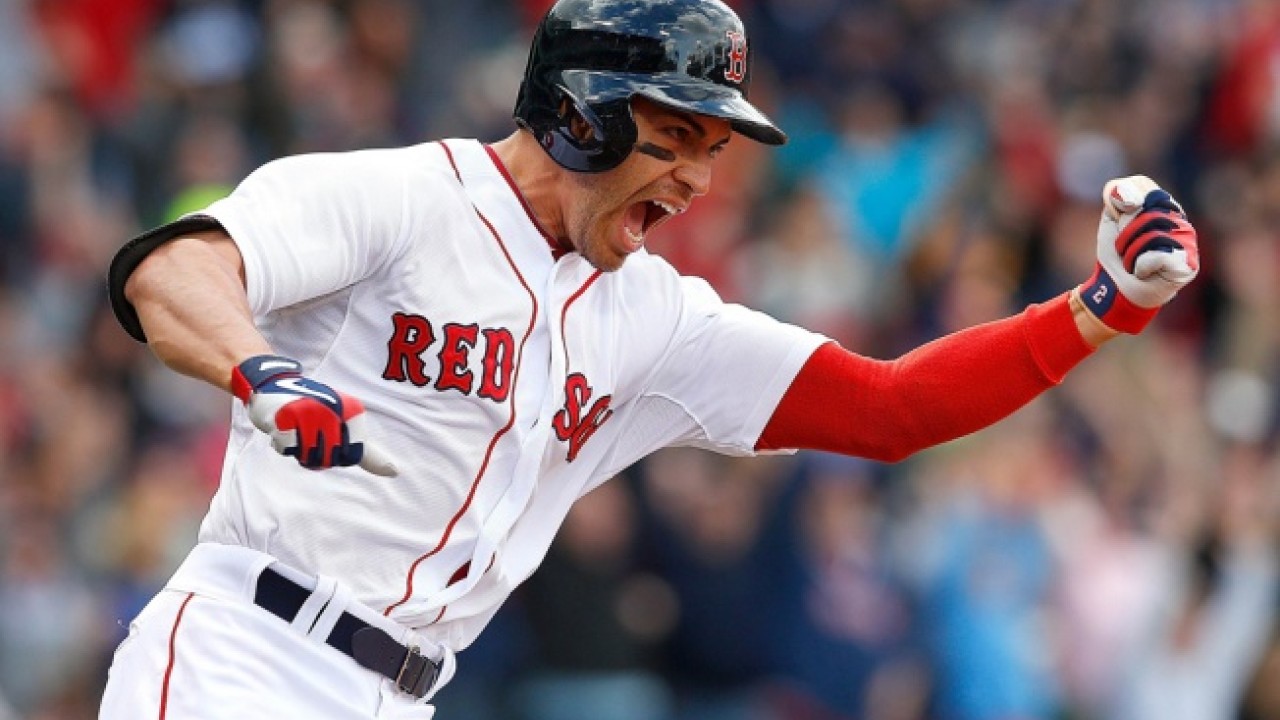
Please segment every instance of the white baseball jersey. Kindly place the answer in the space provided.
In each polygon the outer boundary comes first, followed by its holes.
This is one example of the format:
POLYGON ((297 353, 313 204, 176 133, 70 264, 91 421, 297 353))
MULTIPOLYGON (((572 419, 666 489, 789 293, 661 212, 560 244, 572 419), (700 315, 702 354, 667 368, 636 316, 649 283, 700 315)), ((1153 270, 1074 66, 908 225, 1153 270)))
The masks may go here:
POLYGON ((201 528, 200 541, 248 546, 305 571, 340 578, 366 604, 458 651, 472 641, 510 592, 538 566, 573 501, 653 450, 674 444, 747 455, 798 369, 825 338, 721 300, 703 280, 681 277, 662 259, 638 251, 615 273, 600 273, 575 252, 557 256, 493 151, 473 140, 452 140, 396 149, 298 156, 268 163, 205 212, 223 224, 243 254, 250 305, 260 328, 277 352, 300 360, 307 375, 361 399, 369 412, 370 434, 399 465, 399 477, 387 479, 351 467, 312 472, 274 451, 237 402, 220 489, 201 528))

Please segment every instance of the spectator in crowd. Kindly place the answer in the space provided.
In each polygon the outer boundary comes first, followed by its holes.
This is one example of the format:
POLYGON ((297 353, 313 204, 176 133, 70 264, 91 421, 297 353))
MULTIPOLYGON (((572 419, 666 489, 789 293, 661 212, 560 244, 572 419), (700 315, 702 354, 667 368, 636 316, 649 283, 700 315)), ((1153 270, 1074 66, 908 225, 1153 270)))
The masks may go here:
MULTIPOLYGON (((625 663, 583 646, 532 653, 565 609, 556 598, 514 603, 470 656, 490 658, 482 687, 449 686, 440 697, 441 720, 464 719, 468 702, 484 697, 486 718, 512 717, 511 689, 537 687, 536 669, 613 669, 644 676, 655 718, 668 697, 683 717, 871 718, 877 687, 930 695, 887 719, 1067 715, 1081 719, 1276 717, 1274 501, 1280 480, 1280 326, 1274 321, 1280 262, 1280 101, 1270 59, 1280 51, 1280 5, 1258 0, 929 0, 737 0, 753 30, 756 98, 793 133, 790 145, 773 155, 733 142, 712 195, 655 241, 679 269, 708 277, 722 294, 889 356, 927 336, 1053 296, 1092 263, 1092 249, 1075 241, 1095 223, 1099 179, 1142 171, 1183 199, 1209 242, 1200 281, 1140 339, 1100 354, 1046 401, 980 442, 962 441, 899 465, 836 472, 803 478, 808 458, 745 463, 678 452, 637 469, 637 497, 588 503, 556 551, 561 572, 594 570, 600 592, 621 592, 637 577, 671 624, 611 649, 634 652, 625 663), (583 547, 633 522, 607 561, 583 562, 583 547), (866 618, 906 617, 902 635, 878 645, 866 618), (845 580, 893 601, 860 615, 845 580), (839 671, 858 652, 892 672, 839 671), (764 631, 790 627, 767 613, 786 610, 804 629, 784 638, 764 631), (786 507, 803 508, 803 544, 788 531, 786 507)), ((12 0, 0 3, 0 718, 90 718, 110 654, 136 607, 172 569, 211 496, 227 420, 223 397, 164 371, 110 322, 100 276, 119 239, 215 197, 265 160, 289 153, 507 132, 514 86, 530 34, 548 0, 12 0)))

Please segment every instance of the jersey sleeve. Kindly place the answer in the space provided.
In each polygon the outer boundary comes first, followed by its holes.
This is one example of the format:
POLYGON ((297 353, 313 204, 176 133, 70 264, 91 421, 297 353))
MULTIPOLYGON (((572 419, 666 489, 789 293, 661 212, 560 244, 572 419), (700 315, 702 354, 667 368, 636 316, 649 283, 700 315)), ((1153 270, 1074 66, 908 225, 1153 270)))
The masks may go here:
POLYGON ((230 196, 216 202, 200 214, 215 218, 235 241, 243 257, 250 308, 256 316, 339 290, 369 275, 404 251, 408 185, 402 162, 392 151, 374 150, 347 153, 322 153, 294 156, 270 162, 247 177, 230 196))
POLYGON ((644 393, 648 398, 664 400, 671 407, 678 407, 688 420, 683 437, 674 438, 672 444, 693 445, 731 454, 754 454, 756 442, 770 416, 798 372, 817 347, 828 341, 825 337, 736 304, 724 303, 706 282, 698 278, 683 277, 679 279, 680 307, 678 321, 670 347, 657 366, 644 393))

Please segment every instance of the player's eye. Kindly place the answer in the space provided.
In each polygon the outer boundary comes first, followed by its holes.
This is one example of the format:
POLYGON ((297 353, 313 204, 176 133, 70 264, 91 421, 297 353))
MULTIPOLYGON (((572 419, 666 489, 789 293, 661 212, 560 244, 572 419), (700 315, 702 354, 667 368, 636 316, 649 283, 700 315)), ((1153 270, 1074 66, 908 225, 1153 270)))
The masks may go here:
POLYGON ((714 158, 720 155, 725 149, 727 145, 727 141, 725 142, 718 143, 710 148, 709 153, 710 157, 714 158))
POLYGON ((691 138, 691 132, 689 128, 680 125, 666 127, 664 133, 677 142, 682 144, 691 138))

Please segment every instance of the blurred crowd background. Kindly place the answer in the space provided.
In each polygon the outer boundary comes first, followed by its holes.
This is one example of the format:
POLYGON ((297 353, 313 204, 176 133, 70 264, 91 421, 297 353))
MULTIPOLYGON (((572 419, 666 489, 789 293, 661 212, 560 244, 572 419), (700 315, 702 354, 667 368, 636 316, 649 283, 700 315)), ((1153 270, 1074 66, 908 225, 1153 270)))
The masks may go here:
MULTIPOLYGON (((1101 185, 1111 177, 1143 172, 1181 198, 1201 233, 1205 270, 1144 335, 1109 344, 1054 391, 996 427, 891 466, 818 454, 745 460, 679 450, 660 453, 584 499, 570 516, 546 563, 460 661, 460 676, 439 695, 440 720, 1260 720, 1280 718, 1280 645, 1272 628, 1277 606, 1278 401, 1280 388, 1280 170, 1280 4, 1269 0, 737 0, 753 36, 754 97, 792 136, 779 151, 735 141, 719 163, 712 192, 649 244, 685 272, 706 276, 724 296, 823 332, 862 353, 889 359, 944 332, 1013 313, 1082 282, 1092 270, 1101 185)), ((285 154, 417 143, 442 136, 504 138, 529 41, 547 0, 0 0, 0 718, 94 718, 109 659, 127 624, 186 553, 217 481, 230 400, 164 369, 117 327, 105 303, 104 268, 125 239, 223 195, 258 164, 285 154)))

